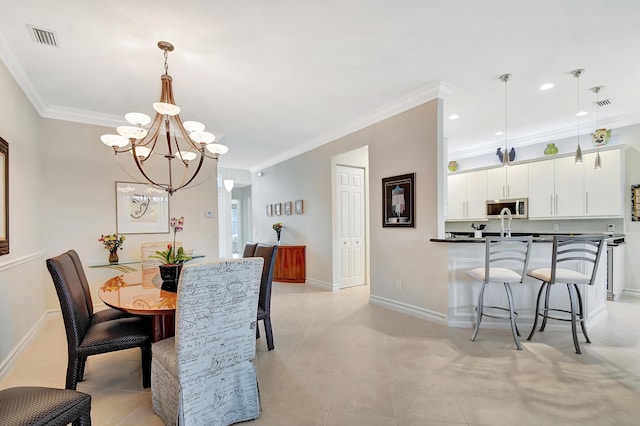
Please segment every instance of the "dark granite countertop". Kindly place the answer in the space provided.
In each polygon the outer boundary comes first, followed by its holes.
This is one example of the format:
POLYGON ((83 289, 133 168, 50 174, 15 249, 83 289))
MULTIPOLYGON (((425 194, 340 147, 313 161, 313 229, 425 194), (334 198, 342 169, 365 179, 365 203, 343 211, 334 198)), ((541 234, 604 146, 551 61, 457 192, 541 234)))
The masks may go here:
MULTIPOLYGON (((497 232, 491 232, 483 233, 483 238, 475 238, 473 232, 451 232, 452 237, 444 238, 433 238, 428 241, 433 242, 456 243, 485 243, 485 236, 498 236, 501 234, 497 232)), ((587 235, 589 234, 568 233, 512 233, 513 237, 533 235, 533 242, 541 242, 548 243, 552 242, 555 235, 563 236, 566 235, 587 235)), ((624 234, 605 234, 606 239, 608 244, 612 245, 616 245, 624 243, 624 234)))

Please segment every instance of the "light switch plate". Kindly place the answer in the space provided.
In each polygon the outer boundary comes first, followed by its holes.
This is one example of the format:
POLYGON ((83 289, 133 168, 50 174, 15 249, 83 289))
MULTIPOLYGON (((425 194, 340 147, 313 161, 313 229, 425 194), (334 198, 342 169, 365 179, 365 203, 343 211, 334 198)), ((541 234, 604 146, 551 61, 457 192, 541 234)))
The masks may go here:
POLYGON ((205 213, 205 217, 208 218, 213 218, 213 211, 210 210, 206 210, 205 213))

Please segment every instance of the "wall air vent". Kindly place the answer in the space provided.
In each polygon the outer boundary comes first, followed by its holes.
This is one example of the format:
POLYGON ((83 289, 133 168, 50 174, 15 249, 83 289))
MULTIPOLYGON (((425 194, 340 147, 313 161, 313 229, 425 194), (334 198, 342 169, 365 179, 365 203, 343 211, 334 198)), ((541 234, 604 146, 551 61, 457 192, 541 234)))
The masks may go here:
POLYGON ((32 39, 35 43, 54 47, 58 47, 58 43, 56 35, 54 31, 36 27, 32 25, 26 24, 32 39))
POLYGON ((611 105, 611 100, 608 98, 595 102, 593 102, 593 104, 599 107, 607 106, 611 105))

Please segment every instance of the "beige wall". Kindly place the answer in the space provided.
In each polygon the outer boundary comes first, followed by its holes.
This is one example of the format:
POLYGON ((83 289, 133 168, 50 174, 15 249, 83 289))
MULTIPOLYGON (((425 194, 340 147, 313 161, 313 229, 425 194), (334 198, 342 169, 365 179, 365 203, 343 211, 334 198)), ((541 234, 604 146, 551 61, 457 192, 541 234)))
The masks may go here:
POLYGON ((307 245, 307 277, 310 282, 326 286, 333 286, 332 256, 333 252, 331 165, 333 156, 367 145, 369 154, 369 191, 370 275, 371 297, 374 302, 416 314, 444 319, 448 304, 446 246, 429 242, 429 238, 437 237, 438 228, 437 177, 438 145, 442 139, 438 125, 441 101, 434 100, 377 123, 299 156, 264 170, 263 177, 253 176, 254 236, 257 241, 272 241, 276 238, 270 224, 279 221, 284 223, 283 242, 307 245), (416 172, 416 228, 381 228, 381 178, 412 172, 416 172), (301 215, 266 217, 264 205, 296 200, 305 199, 305 213, 301 215), (402 281, 402 290, 396 290, 395 285, 397 279, 402 281))
POLYGON ((0 257, 0 370, 6 362, 10 354, 41 318, 46 309, 52 293, 49 285, 46 281, 47 273, 44 263, 41 212, 48 207, 43 201, 42 158, 39 150, 41 137, 39 125, 40 118, 2 63, 0 61, 0 91, 2 98, 0 105, 0 134, 9 144, 9 224, 10 254, 0 257))

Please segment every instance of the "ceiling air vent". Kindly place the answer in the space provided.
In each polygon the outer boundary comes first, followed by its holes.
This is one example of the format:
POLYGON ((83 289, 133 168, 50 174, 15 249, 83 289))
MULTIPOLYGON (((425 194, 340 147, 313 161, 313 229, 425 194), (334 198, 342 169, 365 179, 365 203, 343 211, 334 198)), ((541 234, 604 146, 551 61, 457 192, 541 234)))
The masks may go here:
POLYGON ((611 105, 611 100, 609 98, 595 102, 593 102, 593 104, 599 107, 601 107, 611 105))
POLYGON ((58 47, 58 44, 55 32, 50 30, 45 29, 36 27, 32 25, 27 24, 32 40, 36 43, 40 44, 54 47, 58 47))

